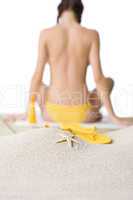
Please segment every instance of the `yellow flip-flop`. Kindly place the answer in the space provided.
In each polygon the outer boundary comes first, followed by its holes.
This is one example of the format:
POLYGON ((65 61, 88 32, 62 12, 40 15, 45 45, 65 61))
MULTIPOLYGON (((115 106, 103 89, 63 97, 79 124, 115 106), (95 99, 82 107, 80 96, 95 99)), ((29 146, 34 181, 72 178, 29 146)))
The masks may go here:
POLYGON ((96 128, 94 125, 94 127, 86 128, 82 127, 78 124, 61 124, 61 129, 68 131, 69 131, 73 134, 78 137, 82 140, 92 144, 108 144, 112 143, 112 139, 108 136, 104 134, 99 133, 96 128))

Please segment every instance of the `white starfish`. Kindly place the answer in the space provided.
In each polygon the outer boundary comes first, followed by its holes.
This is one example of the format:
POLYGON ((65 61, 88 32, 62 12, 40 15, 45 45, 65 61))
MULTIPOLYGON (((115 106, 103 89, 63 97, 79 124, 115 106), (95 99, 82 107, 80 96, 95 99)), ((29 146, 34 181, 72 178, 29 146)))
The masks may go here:
POLYGON ((72 134, 70 133, 72 132, 60 130, 59 134, 62 138, 63 136, 63 139, 56 142, 58 143, 62 143, 67 142, 70 148, 74 147, 73 146, 73 143, 80 144, 79 141, 78 141, 75 139, 73 138, 76 137, 72 134))

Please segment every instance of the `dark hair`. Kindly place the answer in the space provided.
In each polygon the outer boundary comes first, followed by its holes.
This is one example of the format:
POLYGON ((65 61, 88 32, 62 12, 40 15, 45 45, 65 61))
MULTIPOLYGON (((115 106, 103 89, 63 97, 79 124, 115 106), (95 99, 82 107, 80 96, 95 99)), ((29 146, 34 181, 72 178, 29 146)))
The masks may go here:
POLYGON ((59 19, 64 11, 68 10, 72 10, 73 11, 78 22, 81 23, 81 19, 84 8, 82 1, 83 0, 62 0, 58 7, 58 11, 57 24, 59 21, 59 19))

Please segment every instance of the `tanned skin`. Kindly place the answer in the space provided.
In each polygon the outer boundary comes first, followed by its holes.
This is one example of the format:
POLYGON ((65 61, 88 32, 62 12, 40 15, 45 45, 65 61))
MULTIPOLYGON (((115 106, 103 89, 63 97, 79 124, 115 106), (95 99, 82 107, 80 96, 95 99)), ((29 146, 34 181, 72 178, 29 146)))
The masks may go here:
MULTIPOLYGON (((76 105, 86 103, 89 101, 95 107, 88 113, 87 122, 94 122, 100 120, 102 117, 99 111, 102 105, 105 106, 106 109, 110 118, 114 123, 125 126, 129 125, 133 125, 133 118, 123 118, 117 116, 113 109, 112 104, 110 97, 114 85, 114 81, 110 78, 104 76, 101 65, 100 56, 100 39, 98 31, 89 29, 82 26, 78 23, 73 12, 71 11, 64 11, 60 19, 60 23, 53 27, 43 30, 41 30, 39 38, 38 53, 36 68, 32 77, 30 89, 30 95, 35 94, 37 102, 39 103, 42 112, 44 112, 44 106, 46 99, 50 102, 55 103, 71 105, 76 105), (92 91, 89 91, 87 86, 86 81, 87 68, 92 66, 94 78, 96 85, 96 89, 92 91), (51 78, 49 87, 43 84, 43 76, 47 62, 50 67, 51 78)), ((23 115, 10 116, 6 119, 14 121, 14 120, 27 117, 23 115)), ((45 117, 45 112, 44 115, 44 120, 48 120, 45 117)))

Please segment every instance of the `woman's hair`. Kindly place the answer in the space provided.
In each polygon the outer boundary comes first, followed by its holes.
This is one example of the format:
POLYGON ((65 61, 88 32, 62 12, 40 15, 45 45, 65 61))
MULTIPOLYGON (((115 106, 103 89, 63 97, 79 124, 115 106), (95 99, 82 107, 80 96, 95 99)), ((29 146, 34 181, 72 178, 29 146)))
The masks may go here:
POLYGON ((73 11, 78 22, 81 23, 81 19, 84 8, 82 1, 83 0, 61 0, 61 2, 58 7, 58 12, 57 23, 59 23, 59 19, 64 11, 68 10, 72 10, 73 11))

